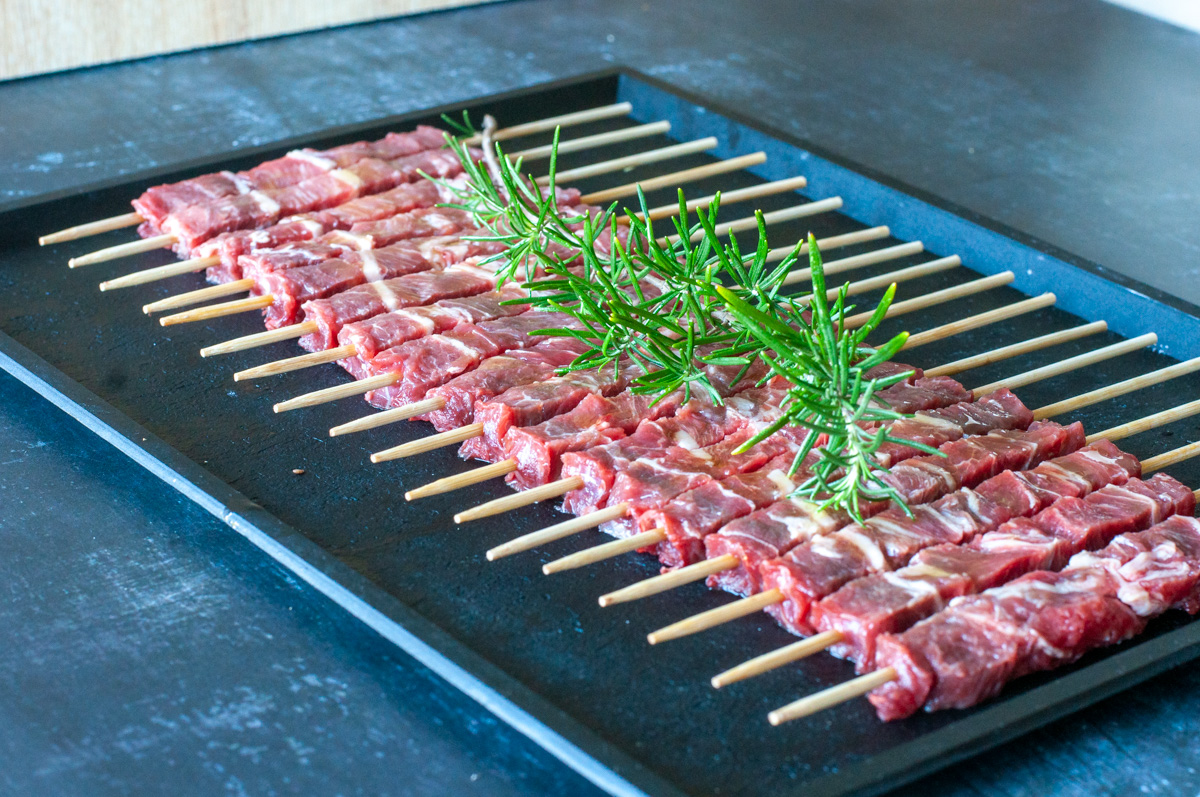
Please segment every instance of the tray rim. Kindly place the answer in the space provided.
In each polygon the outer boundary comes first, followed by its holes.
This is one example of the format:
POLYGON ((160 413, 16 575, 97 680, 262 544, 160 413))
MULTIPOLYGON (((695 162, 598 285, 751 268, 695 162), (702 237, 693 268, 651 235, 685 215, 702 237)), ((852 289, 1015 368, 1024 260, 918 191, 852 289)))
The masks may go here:
MULTIPOLYGON (((0 330, 0 367, 200 506, 321 593, 600 788, 615 794, 684 794, 676 786, 612 744, 390 594, 161 439, 0 330)), ((870 758, 868 763, 817 778, 802 786, 805 794, 878 793, 901 785, 1014 738, 1200 656, 1200 622, 1194 622, 1114 654, 870 758), (933 744, 946 753, 914 765, 911 757, 933 744)), ((327 129, 255 147, 155 167, 88 184, 0 204, 0 215, 27 210, 45 204, 229 160, 247 158, 485 103, 508 101, 605 79, 634 80, 830 162, 1198 320, 1199 307, 1046 242, 766 124, 747 117, 716 102, 622 65, 449 104, 327 129)))

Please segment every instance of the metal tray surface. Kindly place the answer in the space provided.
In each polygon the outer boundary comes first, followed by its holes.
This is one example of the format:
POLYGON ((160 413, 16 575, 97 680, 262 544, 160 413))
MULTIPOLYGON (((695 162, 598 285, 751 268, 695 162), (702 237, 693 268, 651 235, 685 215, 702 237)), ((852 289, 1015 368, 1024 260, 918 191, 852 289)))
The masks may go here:
MULTIPOLYGON (((126 177, 91 188, 0 208, 0 364, 374 628, 603 788, 617 794, 874 793, 896 786, 1111 695, 1200 653, 1200 624, 1178 613, 1166 615, 1133 642, 1089 656, 1072 668, 1016 681, 1000 698, 969 711, 947 711, 883 725, 862 699, 777 729, 766 725, 767 710, 852 676, 849 664, 824 656, 715 692, 707 679, 724 668, 793 640, 764 616, 651 648, 645 632, 730 599, 696 585, 635 603, 601 610, 595 597, 656 572, 649 558, 633 556, 548 578, 539 571, 543 562, 600 540, 596 533, 489 564, 485 549, 563 517, 547 504, 456 528, 450 517, 458 508, 507 493, 498 483, 406 504, 403 490, 469 467, 448 450, 377 466, 368 463, 369 452, 430 433, 426 424, 397 425, 331 440, 326 429, 366 412, 356 399, 276 416, 273 401, 347 380, 334 366, 247 384, 231 382, 231 371, 292 354, 288 343, 222 358, 200 359, 199 346, 262 329, 256 315, 163 329, 140 312, 143 302, 201 285, 197 276, 101 295, 98 280, 172 260, 161 252, 70 271, 66 258, 130 238, 128 231, 46 248, 36 246, 37 234, 121 212, 144 186, 221 168, 242 168, 300 145, 327 146, 427 122, 463 106, 332 131, 325 135, 126 177)), ((1087 320, 1107 319, 1111 332, 963 374, 970 387, 1149 330, 1160 334, 1160 346, 1019 390, 1029 407, 1037 406, 1200 354, 1200 319, 1195 308, 833 156, 625 69, 466 103, 475 117, 492 111, 505 125, 622 100, 634 103, 634 118, 588 126, 581 134, 660 118, 672 121, 671 141, 718 135, 718 158, 764 149, 770 159, 756 170, 688 187, 691 196, 804 173, 809 197, 844 196, 844 211, 771 229, 773 244, 885 223, 899 240, 924 240, 928 253, 862 271, 867 276, 947 254, 961 254, 967 267, 901 286, 901 298, 1010 268, 1018 274, 1013 286, 888 322, 884 331, 923 329, 1047 290, 1057 292, 1059 306, 916 350, 906 360, 926 367, 1087 320)), ((1185 378, 1090 408, 1073 415, 1094 432, 1200 394, 1200 378, 1185 378)), ((1128 440, 1128 451, 1148 457, 1197 437, 1197 422, 1186 421, 1128 440)), ((636 172, 640 178, 712 160, 698 157, 636 172)), ((1171 471, 1189 484, 1200 484, 1200 467, 1188 463, 1171 471)), ((590 157, 614 156, 650 146, 610 147, 590 157)), ((794 195, 760 203, 768 211, 797 201, 794 195)), ((626 181, 625 175, 583 183, 584 189, 626 181)), ((748 212, 731 206, 723 219, 748 212)))

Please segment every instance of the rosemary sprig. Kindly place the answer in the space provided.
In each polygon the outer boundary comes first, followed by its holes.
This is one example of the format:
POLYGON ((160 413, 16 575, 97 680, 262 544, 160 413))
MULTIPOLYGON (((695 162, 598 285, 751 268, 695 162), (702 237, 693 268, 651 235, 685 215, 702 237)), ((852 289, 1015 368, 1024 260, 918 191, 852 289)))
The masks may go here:
POLYGON ((791 467, 793 475, 815 449, 819 456, 808 470, 809 475, 793 495, 817 502, 820 508, 839 507, 860 523, 862 519, 860 500, 892 500, 903 507, 903 497, 880 477, 885 472, 874 456, 885 443, 902 443, 933 454, 937 449, 891 436, 891 422, 904 417, 877 398, 878 391, 911 376, 911 371, 873 379, 867 377, 870 370, 890 360, 906 344, 908 333, 899 333, 879 347, 866 346, 866 339, 883 321, 894 297, 895 285, 889 288, 867 322, 854 331, 845 329, 848 283, 842 286, 831 304, 828 299, 821 255, 814 237, 810 233, 809 246, 813 291, 805 313, 801 302, 778 302, 779 316, 774 317, 748 304, 732 290, 717 287, 731 312, 764 347, 760 355, 774 373, 790 381, 780 419, 751 438, 740 450, 745 450, 788 425, 800 425, 810 430, 791 467))
POLYGON ((877 398, 879 391, 908 377, 908 373, 869 379, 870 370, 894 357, 908 338, 903 332, 877 348, 865 342, 878 327, 891 304, 895 287, 889 289, 866 323, 854 331, 846 329, 848 284, 828 300, 821 256, 814 236, 808 238, 813 293, 806 296, 783 296, 783 280, 799 259, 802 243, 774 268, 766 262, 769 249, 763 215, 758 213, 758 244, 753 253, 742 253, 734 234, 724 241, 715 233, 720 197, 696 211, 693 223, 683 192, 679 192, 680 212, 671 222, 674 232, 669 238, 657 238, 644 194, 638 189, 638 213, 627 210, 628 228, 616 225, 616 206, 567 215, 558 206, 556 184, 558 130, 554 137, 547 190, 542 190, 490 140, 486 124, 482 142, 487 156, 481 163, 457 140, 451 141, 468 177, 455 206, 468 211, 490 239, 507 244, 501 279, 521 278, 534 308, 564 312, 579 321, 579 329, 541 329, 538 334, 573 336, 592 346, 563 372, 633 361, 643 370, 630 388, 664 397, 678 390, 699 390, 717 404, 723 400, 705 370, 712 365, 750 366, 757 357, 789 383, 778 420, 753 436, 740 450, 745 450, 789 425, 809 430, 791 468, 793 474, 816 452, 807 478, 793 494, 823 508, 838 507, 861 521, 861 500, 893 500, 903 506, 902 496, 884 481, 875 455, 884 444, 898 441, 888 433, 892 421, 903 417, 877 398))

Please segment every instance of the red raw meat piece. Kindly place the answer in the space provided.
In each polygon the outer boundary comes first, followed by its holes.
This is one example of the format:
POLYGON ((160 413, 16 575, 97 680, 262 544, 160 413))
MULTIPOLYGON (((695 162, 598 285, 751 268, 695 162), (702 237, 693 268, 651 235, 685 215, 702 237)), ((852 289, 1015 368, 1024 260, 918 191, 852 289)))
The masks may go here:
MULTIPOLYGON (((368 283, 346 290, 323 299, 309 300, 302 307, 305 320, 317 324, 318 330, 301 338, 299 343, 306 351, 322 351, 338 345, 344 326, 394 313, 402 313, 398 317, 425 330, 420 334, 430 334, 447 329, 462 320, 478 320, 522 312, 526 306, 500 304, 505 300, 523 298, 524 292, 516 288, 505 292, 495 292, 493 278, 485 271, 469 267, 419 272, 392 279, 368 283), (458 299, 477 295, 484 298, 466 305, 451 303, 458 299), (477 313, 486 309, 487 315, 480 317, 477 313)), ((351 342, 363 330, 357 329, 342 342, 351 342)), ((385 348, 404 341, 394 338, 385 348)), ((372 356, 374 350, 358 356, 372 356)), ((358 351, 367 352, 366 343, 358 351)))
POLYGON ((535 312, 475 323, 461 323, 448 332, 411 341, 380 352, 366 364, 369 375, 393 374, 398 377, 394 385, 370 391, 366 397, 371 404, 382 409, 403 406, 422 399, 429 390, 458 375, 474 368, 484 359, 513 349, 526 348, 545 338, 530 335, 534 330, 572 326, 575 321, 566 314, 535 312))
POLYGON ((877 641, 876 669, 890 667, 896 671, 898 677, 867 695, 881 720, 888 721, 908 717, 923 707, 935 708, 966 707, 998 693, 1012 676, 1019 656, 1019 640, 1010 630, 998 628, 975 618, 943 612, 899 635, 883 634, 877 641), (977 655, 982 649, 987 651, 985 658, 977 655), (934 696, 935 686, 942 689, 934 696))
POLYGON ((527 350, 516 350, 487 359, 475 369, 429 391, 425 398, 440 398, 445 402, 444 407, 421 417, 431 423, 439 432, 459 428, 472 422, 475 402, 485 402, 513 387, 529 383, 540 382, 553 377, 558 368, 568 365, 591 348, 590 344, 571 338, 549 338, 527 350))
MULTIPOLYGON (((611 398, 596 394, 585 395, 570 411, 560 412, 545 399, 522 409, 519 416, 506 411, 503 419, 508 428, 503 437, 503 459, 513 459, 518 467, 508 478, 509 483, 520 489, 526 489, 558 479, 562 454, 607 444, 622 438, 634 430, 645 419, 655 417, 654 412, 669 414, 676 403, 666 400, 650 408, 654 397, 623 392, 611 398), (551 416, 536 425, 523 422, 547 415, 551 416)), ((565 388, 558 396, 567 396, 565 388)), ((576 394, 570 393, 572 401, 576 394)))
POLYGON ((274 301, 264 311, 264 319, 268 330, 297 323, 301 306, 310 300, 323 298, 367 282, 386 280, 430 269, 432 263, 415 247, 392 246, 384 249, 345 253, 342 257, 317 264, 263 274, 256 279, 255 293, 272 295, 274 301))

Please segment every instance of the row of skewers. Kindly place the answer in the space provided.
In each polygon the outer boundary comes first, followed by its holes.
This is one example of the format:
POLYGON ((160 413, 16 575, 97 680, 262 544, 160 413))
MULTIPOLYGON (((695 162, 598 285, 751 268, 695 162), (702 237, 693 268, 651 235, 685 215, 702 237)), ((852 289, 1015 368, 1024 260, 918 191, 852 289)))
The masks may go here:
MULTIPOLYGON (((867 692, 885 720, 918 710, 973 705, 1023 673, 1063 665, 1091 649, 1133 636, 1150 617, 1176 605, 1195 612, 1200 553, 1193 492, 1159 471, 1200 451, 1195 443, 1139 463, 1113 442, 1200 412, 1200 400, 1092 435, 1048 419, 1199 370, 1200 359, 1182 363, 1031 410, 1010 391, 1154 344, 1152 333, 969 390, 950 376, 1104 331, 1104 322, 1086 324, 925 369, 887 365, 913 374, 880 394, 893 408, 912 415, 891 424, 895 436, 919 445, 890 444, 881 449, 890 482, 911 511, 879 502, 865 506, 863 522, 789 497, 798 478, 787 471, 808 430, 785 426, 748 451, 739 450, 753 434, 778 420, 782 386, 762 368, 709 367, 724 404, 676 393, 661 401, 628 390, 637 367, 559 373, 586 348, 577 338, 530 335, 547 326, 571 327, 574 320, 528 309, 529 288, 500 280, 503 246, 467 212, 440 206, 453 200, 462 165, 443 150, 441 131, 422 129, 322 152, 301 151, 240 174, 223 173, 150 190, 135 203, 135 214, 46 236, 49 243, 137 222, 144 239, 72 259, 73 267, 170 246, 186 260, 105 281, 106 291, 205 269, 214 286, 145 305, 149 314, 248 293, 246 297, 162 317, 170 325, 262 309, 268 330, 204 348, 205 357, 296 339, 308 353, 242 371, 234 379, 262 378, 328 362, 340 363, 357 381, 280 402, 274 409, 287 411, 362 394, 381 411, 330 430, 335 437, 412 418, 430 420, 438 434, 373 454, 377 463, 453 446, 488 465, 408 491, 410 501, 503 477, 520 491, 456 515, 460 524, 557 497, 576 517, 489 550, 495 560, 599 527, 618 539, 547 563, 547 574, 577 568, 637 550, 658 555, 663 574, 601 597, 602 606, 632 601, 702 580, 742 599, 650 633, 651 643, 665 642, 765 610, 802 640, 716 675, 713 686, 724 686, 828 649, 855 662, 864 675, 846 685, 783 707, 769 716, 776 725, 867 692)), ((711 148, 717 142, 703 139, 558 173, 553 196, 564 215, 587 216, 602 204, 636 194, 634 183, 583 195, 560 184, 711 148)), ((1048 293, 931 329, 908 338, 907 350, 1054 305, 1048 293)), ((1008 285, 1008 272, 894 303, 888 318, 1008 285)), ((952 255, 850 284, 856 294, 956 269, 962 261, 952 255)), ((640 182, 643 188, 675 186, 763 162, 760 152, 640 182)), ((921 253, 915 241, 825 262, 825 276, 921 253)), ((493 141, 631 112, 621 104, 494 132, 493 141)), ((559 153, 665 132, 665 122, 560 142, 559 153)), ((722 205, 798 190, 807 183, 801 176, 723 194, 722 205)), ((764 215, 766 225, 838 209, 842 201, 835 196, 764 215)), ((889 237, 884 227, 816 240, 822 252, 889 237)), ((722 224, 721 234, 756 228, 757 218, 722 224)), ((530 161, 553 154, 544 146, 516 154, 530 161)), ((647 211, 655 219, 680 213, 677 204, 647 211)), ((807 282, 812 270, 795 269, 785 284, 807 282)), ((864 315, 846 318, 848 328, 868 321, 864 315)), ((793 246, 771 254, 782 261, 793 246)))

